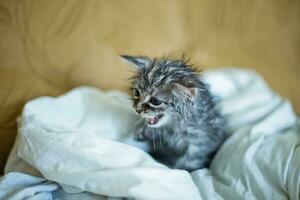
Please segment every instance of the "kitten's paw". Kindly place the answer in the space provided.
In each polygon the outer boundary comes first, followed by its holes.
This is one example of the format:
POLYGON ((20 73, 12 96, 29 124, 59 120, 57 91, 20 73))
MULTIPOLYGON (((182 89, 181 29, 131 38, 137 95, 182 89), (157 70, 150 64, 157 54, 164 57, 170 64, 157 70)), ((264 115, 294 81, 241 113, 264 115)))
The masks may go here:
POLYGON ((178 159, 176 163, 174 168, 178 169, 182 169, 188 171, 188 172, 192 172, 196 170, 201 169, 206 167, 204 160, 200 159, 194 159, 190 160, 185 158, 181 158, 179 159, 178 159))

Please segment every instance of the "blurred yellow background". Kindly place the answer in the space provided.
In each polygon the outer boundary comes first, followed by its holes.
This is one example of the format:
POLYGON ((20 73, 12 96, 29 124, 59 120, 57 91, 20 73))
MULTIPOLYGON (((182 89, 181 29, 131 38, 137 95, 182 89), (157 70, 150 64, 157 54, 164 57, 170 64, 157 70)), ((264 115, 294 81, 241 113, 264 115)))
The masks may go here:
POLYGON ((184 54, 203 69, 213 68, 221 66, 235 66, 255 69, 262 74, 274 90, 292 101, 295 109, 300 112, 300 9, 300 1, 292 0, 256 0, 248 1, 232 0, 226 1, 204 0, 151 0, 147 1, 137 0, 124 1, 86 0, 58 1, 48 0, 0 0, 0 148, 0 170, 4 166, 4 162, 11 147, 16 133, 16 118, 20 113, 25 102, 33 98, 44 95, 57 96, 72 88, 82 85, 90 85, 105 89, 119 89, 126 90, 128 85, 126 80, 130 75, 128 68, 119 58, 118 54, 157 56, 168 55, 174 57, 184 54))

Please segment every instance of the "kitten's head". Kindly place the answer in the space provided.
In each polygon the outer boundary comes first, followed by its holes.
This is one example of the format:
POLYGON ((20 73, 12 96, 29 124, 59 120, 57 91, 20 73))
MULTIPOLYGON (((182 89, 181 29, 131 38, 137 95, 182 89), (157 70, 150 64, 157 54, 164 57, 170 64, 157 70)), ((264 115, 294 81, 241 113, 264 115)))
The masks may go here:
POLYGON ((132 78, 132 91, 133 105, 137 113, 146 120, 148 126, 155 128, 166 126, 166 125, 178 122, 181 118, 186 117, 190 114, 189 108, 192 107, 197 96, 202 83, 198 73, 189 67, 185 61, 181 60, 172 60, 164 58, 152 59, 145 57, 141 57, 125 56, 124 54, 123 58, 136 69, 136 74, 132 78))

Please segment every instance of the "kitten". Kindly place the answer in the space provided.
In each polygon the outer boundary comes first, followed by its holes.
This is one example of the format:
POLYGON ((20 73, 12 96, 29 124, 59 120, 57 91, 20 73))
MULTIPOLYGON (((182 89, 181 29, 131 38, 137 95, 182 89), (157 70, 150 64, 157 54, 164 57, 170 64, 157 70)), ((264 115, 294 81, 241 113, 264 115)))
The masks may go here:
POLYGON ((136 111, 142 118, 136 129, 136 135, 137 139, 147 141, 152 147, 156 159, 173 168, 184 169, 188 171, 192 171, 201 168, 208 167, 215 153, 227 137, 226 121, 216 107, 216 104, 207 84, 205 84, 198 72, 190 67, 184 60, 173 60, 164 58, 152 59, 145 57, 135 57, 124 55, 123 58, 136 68, 136 73, 132 80, 132 91, 133 105, 136 111))

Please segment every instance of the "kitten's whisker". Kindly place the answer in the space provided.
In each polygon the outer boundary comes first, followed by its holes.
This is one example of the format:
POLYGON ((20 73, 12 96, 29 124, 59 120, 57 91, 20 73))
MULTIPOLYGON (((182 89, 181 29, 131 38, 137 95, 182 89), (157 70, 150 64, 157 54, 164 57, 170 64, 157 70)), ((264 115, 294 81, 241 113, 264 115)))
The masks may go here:
POLYGON ((134 123, 133 128, 134 128, 139 124, 137 123, 141 122, 142 118, 140 119, 136 122, 134 123))
POLYGON ((130 131, 130 132, 134 132, 133 131, 139 124, 143 119, 144 118, 140 118, 137 122, 136 121, 134 125, 133 125, 131 130, 130 131))
POLYGON ((154 133, 152 132, 153 143, 154 151, 156 150, 155 141, 154 133))
POLYGON ((166 134, 166 130, 164 130, 164 137, 163 138, 164 146, 168 145, 167 144, 168 135, 166 134))
MULTIPOLYGON (((146 136, 148 140, 147 128, 146 126, 146 132, 145 130, 144 136, 146 136)), ((142 127, 141 127, 144 131, 144 126, 145 128, 146 123, 143 123, 142 127)))
POLYGON ((166 131, 167 130, 163 129, 163 134, 166 142, 166 138, 169 136, 166 134, 166 131))
POLYGON ((142 121, 144 119, 142 118, 141 118, 135 123, 134 128, 137 124, 138 126, 138 123, 142 121))
POLYGON ((162 134, 159 134, 160 143, 161 149, 163 148, 162 141, 162 134))
POLYGON ((143 123, 142 128, 147 124, 145 123, 143 123))

